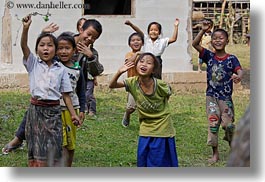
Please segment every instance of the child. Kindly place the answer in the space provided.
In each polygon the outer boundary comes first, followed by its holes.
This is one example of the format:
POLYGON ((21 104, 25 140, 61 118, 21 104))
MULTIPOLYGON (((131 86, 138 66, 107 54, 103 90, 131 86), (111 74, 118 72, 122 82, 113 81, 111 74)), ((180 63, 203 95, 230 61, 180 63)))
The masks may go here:
MULTIPOLYGON (((22 122, 21 122, 19 127, 15 134, 14 138, 7 144, 2 148, 2 153, 4 154, 8 154, 8 153, 13 151, 17 149, 18 148, 23 147, 23 140, 25 140, 25 133, 26 117, 26 113, 28 112, 25 112, 22 122)), ((59 28, 58 24, 52 23, 50 24, 44 28, 43 28, 42 32, 52 33, 58 30, 59 28)), ((80 25, 84 22, 84 18, 80 18, 77 23, 77 27, 82 26, 80 25)), ((82 96, 78 96, 79 98, 82 96)), ((80 113, 81 114, 82 114, 81 110, 80 113)), ((79 92, 78 93, 79 95, 79 92)))
MULTIPOLYGON (((62 33, 57 39, 58 43, 57 55, 59 59, 65 67, 66 71, 67 71, 72 85, 73 91, 70 95, 76 113, 79 113, 80 108, 80 112, 79 116, 82 124, 84 119, 85 103, 86 103, 85 92, 85 83, 84 79, 83 74, 78 63, 73 61, 72 58, 76 48, 75 40, 72 36, 66 33, 62 33)), ((71 168, 73 159, 75 147, 76 139, 76 126, 72 122, 69 111, 66 106, 63 100, 61 98, 60 103, 62 111, 63 136, 63 142, 64 158, 66 161, 66 166, 71 168)))
MULTIPOLYGON (((128 41, 128 45, 131 47, 132 51, 128 52, 125 57, 125 61, 131 61, 135 62, 137 57, 136 57, 141 49, 144 43, 144 39, 142 35, 136 32, 130 35, 128 41)), ((122 124, 124 127, 128 127, 130 123, 130 114, 132 114, 136 109, 136 105, 134 100, 131 94, 129 93, 128 92, 127 101, 126 111, 124 114, 123 121, 122 119, 122 124)), ((132 68, 130 68, 127 72, 127 77, 132 77, 137 75, 136 68, 134 67, 132 68)))
MULTIPOLYGON (((7 144, 2 148, 2 152, 3 154, 7 154, 12 151, 17 149, 18 148, 23 146, 23 140, 25 140, 25 134, 26 116, 26 112, 21 123, 16 133, 14 138, 7 144)), ((50 24, 44 28, 43 28, 42 32, 52 33, 58 30, 59 28, 58 24, 52 23, 50 24)), ((80 18, 77 23, 77 27, 79 27, 78 31, 80 31, 79 34, 81 31, 80 26, 83 25, 84 21, 85 18, 80 18)), ((87 38, 87 35, 85 31, 82 31, 84 35, 82 37, 83 39, 87 38)), ((78 95, 79 99, 82 96, 78 95)), ((82 113, 81 111, 80 114, 82 113)), ((78 93, 79 95, 79 92, 78 93)))
POLYGON ((126 61, 124 65, 120 68, 114 76, 109 85, 110 88, 118 88, 125 87, 126 91, 130 92, 134 98, 137 106, 139 116, 140 126, 137 156, 137 167, 178 167, 178 162, 175 141, 175 130, 171 119, 171 115, 169 111, 169 107, 168 100, 171 94, 171 89, 169 85, 160 79, 156 79, 153 75, 160 65, 152 53, 142 53, 135 63, 131 61, 126 61), (129 69, 134 67, 135 65, 138 76, 131 77, 124 80, 124 82, 117 82, 120 76, 129 69))
POLYGON ((228 141, 229 145, 231 144, 233 134, 235 127, 233 123, 234 121, 234 107, 232 99, 233 86, 233 82, 238 83, 241 81, 243 73, 241 66, 236 56, 226 53, 225 48, 228 43, 228 34, 225 30, 221 29, 217 29, 213 31, 211 39, 211 43, 216 52, 212 52, 202 47, 200 44, 201 39, 204 33, 208 30, 211 25, 209 21, 205 20, 207 21, 203 21, 202 28, 201 30, 195 38, 192 45, 200 53, 200 57, 207 65, 207 79, 206 102, 206 110, 208 121, 208 139, 207 144, 212 147, 213 154, 209 161, 211 163, 217 162, 219 160, 218 143, 218 132, 220 124, 225 131, 225 135, 224 140, 228 141))
POLYGON ((75 60, 77 60, 82 68, 86 83, 86 94, 87 102, 86 109, 90 117, 96 117, 96 99, 94 95, 94 86, 97 86, 98 84, 96 76, 92 76, 89 72, 88 69, 88 65, 87 65, 89 61, 98 61, 98 53, 96 49, 94 49, 93 45, 95 42, 100 36, 102 32, 102 28, 101 23, 94 19, 89 19, 84 22, 79 34, 75 36, 74 37, 77 44, 77 52, 75 60))
POLYGON ((76 114, 71 101, 69 94, 72 90, 71 83, 63 65, 54 59, 57 47, 57 40, 51 33, 43 33, 37 38, 35 50, 38 57, 34 56, 31 52, 28 46, 28 31, 32 21, 30 14, 23 19, 23 29, 21 39, 21 46, 23 54, 23 62, 29 74, 31 98, 31 103, 27 112, 25 132, 28 149, 28 165, 32 167, 59 166, 62 155, 62 125, 61 116, 60 99, 62 96, 71 114, 71 119, 75 125, 80 125, 79 117, 76 114))
POLYGON ((176 41, 178 36, 178 31, 179 19, 176 18, 174 25, 174 30, 173 34, 171 38, 166 37, 164 38, 160 35, 162 35, 162 25, 157 22, 151 22, 148 26, 147 31, 148 35, 146 35, 135 25, 131 22, 127 20, 124 24, 128 25, 136 31, 144 36, 144 43, 143 52, 150 52, 154 54, 157 58, 159 61, 160 65, 158 70, 156 74, 155 72, 155 77, 161 79, 162 77, 162 59, 161 57, 164 51, 168 45, 176 41))
POLYGON ((86 20, 86 18, 82 17, 77 21, 77 23, 76 28, 78 32, 79 33, 80 33, 83 25, 86 20))
MULTIPOLYGON (((211 44, 211 38, 213 25, 213 21, 210 19, 204 19, 209 22, 210 26, 209 25, 209 29, 207 29, 202 38, 200 43, 202 47, 203 47, 212 51, 213 52, 214 50, 211 44)), ((200 58, 198 58, 198 71, 201 72, 202 72, 202 68, 203 60, 200 58)))

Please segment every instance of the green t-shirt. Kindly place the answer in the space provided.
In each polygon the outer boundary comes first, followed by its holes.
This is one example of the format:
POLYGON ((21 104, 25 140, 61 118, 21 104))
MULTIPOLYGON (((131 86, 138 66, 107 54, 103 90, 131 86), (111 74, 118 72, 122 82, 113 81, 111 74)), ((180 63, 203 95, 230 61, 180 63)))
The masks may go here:
POLYGON ((124 82, 126 91, 130 92, 134 98, 136 103, 139 115, 140 127, 139 136, 162 137, 171 137, 175 136, 175 129, 172 122, 171 117, 169 110, 168 98, 172 94, 170 86, 162 80, 154 78, 154 92, 150 95, 145 94, 140 87, 138 80, 138 76, 126 78, 124 82))

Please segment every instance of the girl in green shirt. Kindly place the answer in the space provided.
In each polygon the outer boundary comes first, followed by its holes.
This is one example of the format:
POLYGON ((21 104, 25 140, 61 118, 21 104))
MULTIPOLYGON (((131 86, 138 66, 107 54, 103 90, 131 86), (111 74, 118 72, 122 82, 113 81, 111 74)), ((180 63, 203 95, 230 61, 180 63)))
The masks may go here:
POLYGON ((125 87, 126 91, 132 94, 136 102, 139 118, 140 125, 138 145, 137 158, 137 167, 178 167, 178 161, 175 140, 175 129, 174 129, 169 110, 168 100, 172 92, 170 86, 165 82, 163 80, 157 79, 153 76, 159 66, 157 59, 152 53, 145 53, 141 54, 136 62, 136 63, 128 61, 120 68, 114 76, 109 85, 110 88, 118 88, 125 87), (122 82, 118 82, 119 77, 125 72, 135 65, 138 76, 127 78, 122 82))

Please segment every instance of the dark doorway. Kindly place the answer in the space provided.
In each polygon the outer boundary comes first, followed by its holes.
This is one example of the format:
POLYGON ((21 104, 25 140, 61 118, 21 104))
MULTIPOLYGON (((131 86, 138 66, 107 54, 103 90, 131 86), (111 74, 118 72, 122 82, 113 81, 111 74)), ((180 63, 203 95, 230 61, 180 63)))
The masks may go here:
POLYGON ((133 0, 86 0, 84 1, 87 6, 85 6, 90 8, 84 10, 84 14, 87 15, 131 15, 131 1, 133 0))

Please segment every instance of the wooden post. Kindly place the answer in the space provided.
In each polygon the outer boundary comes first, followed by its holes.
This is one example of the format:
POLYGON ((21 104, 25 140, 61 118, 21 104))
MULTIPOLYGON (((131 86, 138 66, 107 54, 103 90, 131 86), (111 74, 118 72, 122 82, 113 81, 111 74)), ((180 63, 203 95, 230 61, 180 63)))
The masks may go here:
POLYGON ((223 17, 226 4, 226 0, 223 0, 222 5, 221 13, 220 17, 220 21, 219 28, 222 28, 223 21, 223 17))
POLYGON ((12 64, 12 43, 11 26, 11 15, 8 8, 6 7, 5 6, 4 12, 4 16, 2 18, 2 33, 1 50, 1 62, 5 63, 12 64))

